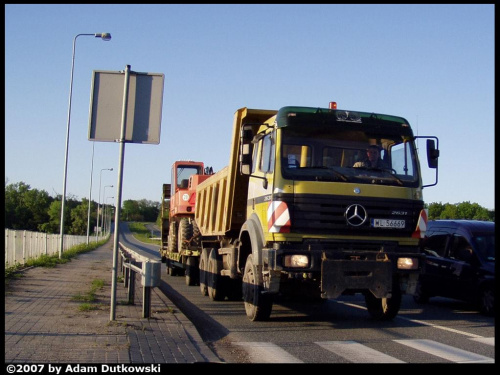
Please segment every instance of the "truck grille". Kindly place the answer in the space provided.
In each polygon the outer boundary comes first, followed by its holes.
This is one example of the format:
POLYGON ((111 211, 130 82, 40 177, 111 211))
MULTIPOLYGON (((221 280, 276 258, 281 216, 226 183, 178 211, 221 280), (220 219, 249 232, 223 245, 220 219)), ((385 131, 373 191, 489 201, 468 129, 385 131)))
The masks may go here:
POLYGON ((274 196, 274 200, 282 200, 287 202, 291 218, 291 232, 298 233, 340 235, 363 235, 407 237, 413 233, 416 227, 420 212, 424 204, 420 201, 397 199, 363 198, 348 196, 339 196, 304 194, 298 195, 282 194, 274 196), (365 208, 368 218, 362 225, 354 226, 348 224, 345 217, 346 208, 357 203, 365 208), (374 228, 371 224, 371 219, 405 220, 405 229, 383 228, 374 228))

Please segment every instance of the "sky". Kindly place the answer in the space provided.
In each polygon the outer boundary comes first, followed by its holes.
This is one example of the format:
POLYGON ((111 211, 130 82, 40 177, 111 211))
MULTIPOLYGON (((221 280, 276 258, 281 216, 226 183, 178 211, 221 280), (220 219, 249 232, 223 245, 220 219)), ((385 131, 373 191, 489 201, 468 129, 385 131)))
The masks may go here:
MULTIPOLYGON (((161 202, 162 183, 170 183, 171 166, 175 160, 200 160, 217 171, 228 165, 233 117, 236 110, 243 107, 275 110, 288 105, 327 108, 330 101, 337 101, 339 109, 353 110, 401 116, 409 121, 416 135, 438 137, 440 152, 438 185, 423 189, 425 203, 476 203, 488 209, 495 209, 494 44, 494 4, 341 5, 199 4, 89 4, 61 5, 5 4, 5 184, 23 182, 54 197, 62 194, 72 60, 73 39, 79 34, 111 33, 112 39, 107 42, 89 35, 76 38, 71 105, 66 197, 84 198, 112 204, 118 195, 120 150, 118 142, 89 142, 89 106, 93 71, 123 71, 129 64, 131 71, 164 74, 160 144, 125 143, 123 162, 122 201, 146 199, 161 202)), ((424 184, 434 183, 435 172, 427 168, 423 144, 420 155, 424 184)))

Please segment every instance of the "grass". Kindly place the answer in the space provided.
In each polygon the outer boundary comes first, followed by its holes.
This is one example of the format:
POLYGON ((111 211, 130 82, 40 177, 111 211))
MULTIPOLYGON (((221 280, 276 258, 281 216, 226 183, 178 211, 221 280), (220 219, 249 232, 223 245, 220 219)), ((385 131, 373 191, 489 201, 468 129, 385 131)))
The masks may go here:
POLYGON ((142 242, 160 245, 161 241, 160 240, 152 239, 151 232, 150 230, 146 228, 146 224, 151 224, 153 223, 135 222, 130 222, 128 223, 129 227, 130 231, 131 231, 135 238, 142 242))
POLYGON ((104 280, 100 279, 94 279, 91 284, 91 287, 89 291, 83 294, 79 293, 73 296, 71 300, 75 301, 79 301, 83 302, 78 309, 80 311, 87 311, 96 310, 100 308, 100 304, 93 304, 97 300, 96 293, 97 291, 103 289, 104 285, 104 280))

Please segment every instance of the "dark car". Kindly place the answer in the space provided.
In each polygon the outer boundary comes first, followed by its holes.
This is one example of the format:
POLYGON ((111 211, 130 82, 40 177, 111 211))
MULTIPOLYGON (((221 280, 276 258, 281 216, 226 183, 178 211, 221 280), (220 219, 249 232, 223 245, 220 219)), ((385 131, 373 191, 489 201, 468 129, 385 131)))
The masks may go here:
POLYGON ((457 299, 476 303, 482 312, 487 315, 494 315, 495 273, 495 222, 464 220, 437 220, 428 222, 426 235, 422 242, 422 246, 425 257, 425 263, 424 272, 420 275, 417 290, 414 296, 415 302, 426 303, 430 297, 439 296, 457 299))

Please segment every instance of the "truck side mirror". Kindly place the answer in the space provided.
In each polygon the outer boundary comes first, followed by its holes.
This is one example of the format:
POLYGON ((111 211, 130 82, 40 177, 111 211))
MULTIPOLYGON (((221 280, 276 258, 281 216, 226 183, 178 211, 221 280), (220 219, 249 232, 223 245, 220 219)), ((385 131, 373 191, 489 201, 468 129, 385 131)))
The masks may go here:
POLYGON ((240 166, 240 173, 244 175, 250 175, 252 168, 252 147, 253 133, 252 126, 243 124, 240 135, 240 154, 239 158, 240 166))
POLYGON ((428 164, 429 168, 436 168, 438 167, 438 163, 439 151, 436 147, 435 142, 433 139, 427 139, 427 156, 428 164))

